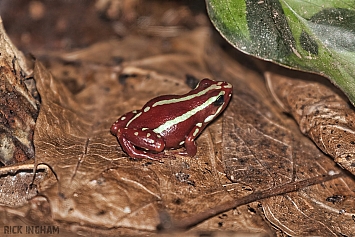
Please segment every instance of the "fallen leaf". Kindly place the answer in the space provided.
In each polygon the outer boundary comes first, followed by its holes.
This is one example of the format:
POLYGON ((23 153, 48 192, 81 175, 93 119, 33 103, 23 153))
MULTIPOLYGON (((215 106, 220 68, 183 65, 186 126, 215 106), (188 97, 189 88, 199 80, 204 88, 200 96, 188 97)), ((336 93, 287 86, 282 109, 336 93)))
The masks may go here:
POLYGON ((198 236, 204 233, 229 233, 238 234, 246 232, 261 236, 272 236, 280 234, 298 235, 327 234, 331 236, 350 235, 354 230, 351 224, 354 204, 353 192, 354 180, 349 175, 317 185, 299 187, 297 192, 276 192, 283 188, 339 173, 343 171, 307 138, 301 134, 295 121, 278 107, 266 87, 263 79, 250 58, 229 48, 224 48, 228 55, 220 49, 208 28, 198 28, 175 37, 157 37, 131 34, 120 39, 109 39, 78 50, 64 52, 35 52, 46 66, 36 61, 34 74, 42 101, 41 110, 37 121, 35 134, 36 164, 45 174, 38 184, 38 195, 20 206, 0 208, 0 214, 10 223, 41 223, 60 228, 60 233, 72 232, 87 235, 113 236, 122 235, 155 235, 157 227, 187 219, 206 211, 264 192, 269 194, 266 199, 249 199, 246 205, 235 207, 208 219, 204 219, 184 234, 198 236), (197 140, 198 152, 194 158, 176 155, 176 151, 166 151, 172 159, 164 159, 163 163, 146 160, 133 161, 122 151, 116 139, 109 131, 111 124, 121 115, 134 109, 139 109, 150 99, 163 94, 185 94, 194 83, 186 83, 205 77, 228 81, 234 84, 234 95, 229 107, 218 119, 208 126, 197 140))
MULTIPOLYGON (((143 230, 155 230, 159 222, 159 210, 163 208, 172 211, 176 217, 180 215, 186 216, 185 209, 190 213, 212 205, 226 194, 218 182, 219 178, 211 160, 215 152, 209 148, 201 151, 197 158, 188 158, 178 157, 174 160, 164 160, 164 164, 156 163, 144 165, 147 161, 131 161, 122 151, 115 138, 109 132, 109 128, 119 115, 142 106, 147 100, 160 94, 173 93, 182 94, 190 89, 183 82, 186 72, 193 75, 202 74, 208 77, 208 72, 204 72, 204 65, 202 59, 204 43, 199 48, 196 42, 208 35, 208 29, 201 29, 170 41, 173 48, 172 53, 148 57, 144 59, 126 61, 119 66, 118 72, 105 70, 92 71, 92 83, 88 82, 80 93, 74 95, 61 83, 57 80, 39 63, 35 64, 34 74, 42 100, 41 111, 37 120, 35 136, 36 156, 36 164, 47 164, 54 173, 58 183, 39 191, 50 200, 52 215, 55 220, 78 222, 87 225, 103 226, 108 228, 117 227, 125 227, 143 230), (119 75, 127 75, 124 84, 120 84, 119 75), (182 45, 181 41, 186 41, 191 43, 182 45), (209 197, 208 202, 202 193, 209 197), (181 179, 181 174, 185 174, 185 178, 181 179)), ((200 139, 200 147, 212 147, 211 138, 207 136, 204 140, 200 139)), ((125 43, 110 43, 115 46, 125 48, 125 43)), ((79 60, 82 54, 77 53, 79 60)))
MULTIPOLYGON (((223 138, 222 157, 224 161, 226 175, 237 184, 244 184, 243 188, 247 191, 254 191, 267 190, 279 187, 285 184, 318 176, 341 172, 332 160, 314 146, 311 141, 301 134, 297 124, 280 111, 269 94, 262 78, 254 77, 247 73, 233 71, 228 68, 236 68, 235 63, 229 61, 227 57, 223 57, 223 61, 216 59, 209 63, 210 67, 223 78, 234 78, 234 84, 238 80, 230 106, 223 116, 223 138), (221 66, 217 62, 224 65, 227 70, 220 70, 221 66), (239 74, 246 75, 240 78, 239 74)), ((323 185, 315 185, 294 193, 286 194, 262 200, 263 213, 269 221, 289 235, 301 236, 317 234, 321 235, 326 234, 335 236, 339 234, 349 235, 353 232, 354 194, 351 188, 354 180, 350 177, 333 180, 323 185), (345 202, 334 204, 325 201, 334 195, 343 195, 349 198, 345 202), (324 215, 329 217, 324 220, 324 215)), ((287 87, 288 91, 279 89, 279 93, 283 92, 284 98, 291 98, 291 94, 299 98, 305 98, 305 94, 301 92, 313 87, 306 82, 299 80, 287 80, 288 83, 301 83, 305 86, 296 93, 295 85, 287 87)), ((235 200, 242 195, 240 191, 230 188, 235 200)), ((272 83, 284 82, 281 76, 274 75, 272 83)), ((298 104, 289 102, 286 106, 293 106, 298 104)), ((322 93, 330 93, 325 91, 323 83, 322 93)), ((305 93, 311 95, 316 97, 315 93, 305 93)), ((333 98, 339 98, 333 94, 333 98)), ((347 108, 343 103, 343 108, 347 108)), ((303 111, 294 109, 293 111, 303 111)))
MULTIPOLYGON (((299 132, 296 124, 276 107, 260 77, 241 77, 238 75, 252 75, 247 69, 232 70, 236 65, 209 43, 206 30, 201 29, 171 40, 172 53, 168 53, 127 60, 114 67, 106 66, 85 67, 91 79, 79 93, 73 94, 47 72, 43 66, 37 64, 35 71, 39 91, 43 99, 42 109, 38 119, 35 142, 37 154, 36 162, 47 164, 53 171, 58 180, 55 185, 39 191, 50 200, 53 219, 79 223, 89 226, 126 227, 141 230, 154 230, 161 221, 161 213, 167 212, 173 220, 190 217, 199 212, 245 196, 256 191, 267 190, 297 181, 342 170, 299 132), (115 138, 109 134, 108 129, 118 116, 132 109, 139 109, 147 100, 161 94, 184 93, 190 89, 183 83, 184 73, 193 75, 206 73, 204 77, 212 77, 205 70, 207 64, 218 80, 228 80, 236 85, 232 102, 220 120, 210 126, 198 139, 198 154, 194 159, 176 156, 176 160, 167 158, 164 163, 129 160, 121 150, 115 138), (194 42, 206 39, 200 46, 194 42), (207 57, 211 52, 215 58, 207 57), (42 90, 49 87, 53 90, 42 90)), ((345 234, 353 231, 349 225, 353 211, 352 204, 351 178, 340 178, 327 185, 318 185, 306 188, 294 194, 286 194, 260 201, 263 210, 252 204, 248 207, 239 207, 237 213, 230 211, 222 222, 216 217, 198 226, 192 230, 231 228, 236 231, 263 227, 260 232, 267 233, 271 231, 264 222, 262 215, 285 233, 303 235, 313 233, 311 228, 316 228, 316 233, 334 232, 334 222, 325 222, 325 228, 318 224, 325 210, 342 225, 337 227, 345 234), (334 194, 348 196, 347 202, 337 206, 346 209, 347 214, 340 216, 326 199, 334 194), (313 213, 299 207, 291 213, 284 213, 283 208, 294 208, 293 203, 305 203, 312 207, 313 213), (303 215, 315 216, 314 221, 302 218, 304 229, 300 229, 291 221, 303 215), (232 227, 228 224, 237 216, 241 222, 248 221, 248 225, 243 224, 232 227), (250 210, 254 210, 255 216, 250 220, 250 210)), ((76 53, 76 57, 86 66, 84 54, 90 54, 84 51, 76 53)), ((118 52, 125 53, 116 47, 125 48, 125 44, 111 42, 118 52)), ((106 61, 122 56, 117 53, 106 56, 106 61)), ((66 60, 67 55, 63 55, 61 60, 66 60)), ((76 58, 70 57, 71 62, 76 58)))
POLYGON ((270 70, 266 75, 269 87, 275 99, 284 110, 292 115, 298 123, 301 131, 306 135, 310 137, 321 150, 335 159, 333 160, 355 175, 355 115, 354 110, 344 95, 329 83, 323 82, 324 79, 316 75, 293 72, 288 72, 287 75, 275 74, 270 70))
POLYGON ((39 108, 39 101, 32 96, 25 82, 27 76, 29 76, 30 71, 24 62, 24 57, 11 42, 5 32, 0 17, 0 91, 1 95, 0 100, 0 158, 1 166, 13 164, 34 158, 33 135, 34 128, 39 108))

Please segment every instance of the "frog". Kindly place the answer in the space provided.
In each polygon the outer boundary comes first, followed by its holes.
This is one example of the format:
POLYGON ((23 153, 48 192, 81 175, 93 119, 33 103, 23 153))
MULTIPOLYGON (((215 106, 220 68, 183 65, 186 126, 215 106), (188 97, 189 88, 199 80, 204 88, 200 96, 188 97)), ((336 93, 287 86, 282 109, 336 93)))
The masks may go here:
POLYGON ((134 110, 123 115, 116 120, 112 125, 110 129, 111 134, 115 136, 123 150, 133 159, 140 159, 161 160, 166 156, 164 150, 184 148, 178 155, 194 157, 197 152, 196 139, 210 122, 211 122, 221 113, 225 110, 231 98, 233 89, 232 84, 224 81, 217 81, 206 78, 200 81, 196 87, 186 94, 180 95, 165 95, 159 96, 150 100, 139 110, 134 110))

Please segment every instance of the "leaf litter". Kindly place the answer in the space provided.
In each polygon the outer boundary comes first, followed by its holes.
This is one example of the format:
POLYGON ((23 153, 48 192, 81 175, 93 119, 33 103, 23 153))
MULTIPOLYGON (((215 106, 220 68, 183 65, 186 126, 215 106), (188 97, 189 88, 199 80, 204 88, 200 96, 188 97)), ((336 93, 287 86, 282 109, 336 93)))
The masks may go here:
POLYGON ((270 90, 278 103, 286 112, 292 114, 299 125, 301 131, 313 140, 318 147, 324 152, 334 158, 334 161, 355 175, 355 124, 355 114, 354 109, 343 94, 329 83, 324 82, 324 79, 315 75, 302 73, 290 72, 284 76, 279 70, 276 75, 271 68, 266 76, 270 90))
MULTIPOLYGON (((120 234, 148 234, 164 221, 180 220, 230 201, 237 200, 259 191, 275 189, 296 181, 342 172, 333 162, 300 133, 293 119, 282 113, 269 94, 261 77, 241 53, 232 58, 221 51, 210 37, 210 31, 204 27, 174 38, 166 39, 137 37, 133 35, 121 40, 108 40, 78 51, 67 53, 53 53, 47 62, 54 76, 39 62, 35 62, 34 75, 42 100, 41 109, 36 125, 34 142, 36 149, 36 163, 46 168, 47 174, 38 185, 39 196, 28 202, 39 204, 31 207, 25 205, 16 209, 6 209, 7 213, 17 212, 28 218, 35 211, 37 220, 48 218, 48 209, 54 224, 62 223, 62 229, 111 235, 120 234), (198 139, 198 155, 194 158, 181 157, 169 152, 176 159, 166 159, 163 163, 131 160, 121 150, 116 140, 109 132, 110 125, 120 115, 128 111, 139 108, 149 99, 162 94, 181 94, 191 89, 184 83, 187 74, 200 79, 208 77, 233 83, 235 89, 233 99, 226 112, 205 130, 198 139), (132 42, 137 44, 132 53, 132 42), (36 210, 40 205, 48 208, 36 210)), ((275 235, 274 227, 290 235, 326 234, 330 236, 339 234, 350 235, 353 231, 353 178, 342 177, 325 183, 308 187, 298 191, 260 200, 229 210, 198 225, 190 231, 191 235, 197 231, 221 231, 250 232, 265 235, 275 235), (345 198, 338 202, 326 201, 337 195, 345 198)))
MULTIPOLYGON (((100 69, 89 73, 92 82, 86 84, 84 89, 73 95, 38 63, 35 68, 38 89, 43 98, 42 109, 37 122, 35 140, 37 151, 36 162, 46 164, 51 167, 57 179, 53 186, 39 191, 50 200, 52 215, 55 220, 67 221, 89 226, 122 227, 150 231, 155 230, 161 221, 159 213, 166 212, 174 220, 190 217, 194 214, 256 191, 268 190, 292 182, 327 174, 330 170, 336 173, 342 172, 333 162, 302 136, 293 122, 276 108, 266 90, 261 88, 252 91, 247 89, 256 86, 248 83, 257 83, 257 79, 244 80, 229 71, 221 72, 221 63, 209 62, 209 57, 203 53, 205 47, 210 48, 206 29, 201 29, 171 41, 172 46, 176 41, 183 45, 190 45, 195 48, 189 50, 192 54, 188 56, 176 53, 148 56, 142 59, 124 61, 112 71, 100 69), (106 131, 118 115, 135 108, 140 108, 147 100, 160 94, 182 93, 190 89, 184 83, 185 73, 198 76, 202 72, 208 77, 232 81, 238 79, 232 103, 222 117, 213 126, 219 127, 204 132, 198 140, 199 154, 194 158, 176 157, 176 159, 168 159, 161 163, 146 161, 133 161, 127 158, 118 145, 116 139, 106 131), (188 175, 189 182, 182 182, 177 176, 182 173, 188 175), (201 38, 205 38, 205 42, 198 49, 195 42, 201 42, 201 38), (123 85, 118 79, 122 75, 126 75, 123 85), (191 44, 182 44, 182 40, 188 40, 191 44), (210 72, 205 70, 206 64, 210 67, 210 72), (153 85, 161 85, 157 91, 153 85), (224 172, 233 183, 225 178, 224 172), (50 87, 51 91, 40 89, 50 87), (172 69, 168 70, 170 64, 174 65, 172 69), (178 68, 186 68, 183 72, 178 68), (220 144, 214 145, 217 140, 220 144)), ((239 207, 242 223, 248 220, 249 228, 266 225, 260 232, 265 233, 271 232, 267 224, 261 224, 263 214, 270 221, 288 234, 299 235, 305 234, 320 221, 327 224, 327 229, 317 225, 317 233, 332 232, 330 226, 337 224, 343 233, 351 230, 353 208, 349 204, 353 202, 352 198, 347 199, 345 215, 339 215, 339 208, 325 201, 327 197, 338 194, 350 197, 352 192, 346 183, 353 182, 350 178, 341 178, 322 185, 308 187, 297 193, 286 194, 260 201, 262 207, 253 207, 259 218, 248 218, 250 210, 239 207), (315 221, 302 218, 303 228, 299 230, 299 224, 290 225, 289 220, 295 220, 306 214, 315 221), (332 217, 328 224, 323 218, 325 211, 332 217), (282 210, 296 208, 291 214, 282 210), (300 205, 306 201, 308 204, 304 207, 300 205), (339 222, 331 221, 335 219, 343 219, 339 222), (310 205, 313 211, 308 214, 310 205)), ((222 229, 214 218, 202 224, 194 229, 222 229)), ((232 211, 222 223, 228 226, 228 219, 232 219, 237 214, 232 211)), ((241 224, 233 228, 240 231, 245 230, 246 225, 241 224)), ((114 47, 125 47, 123 43, 114 47)), ((259 79, 259 86, 264 82, 259 79)), ((80 51, 76 54, 80 59, 80 51)))
POLYGON ((36 119, 38 115, 39 105, 39 100, 30 93, 34 84, 31 77, 31 71, 27 67, 23 59, 23 56, 12 43, 6 34, 2 24, 2 20, 0 17, 0 47, 1 51, 0 56, 0 91, 1 95, 0 100, 0 163, 1 166, 16 164, 34 158, 33 135, 36 119))
MULTIPOLYGON (((230 66, 225 62, 229 62, 224 58, 223 63, 227 70, 223 71, 217 70, 222 76, 227 73, 226 77, 238 78, 238 85, 235 89, 232 102, 239 106, 230 106, 224 115, 223 133, 223 155, 226 173, 230 179, 244 184, 253 191, 265 190, 269 187, 278 187, 286 183, 292 182, 340 171, 334 162, 316 148, 308 139, 303 136, 295 123, 286 115, 280 112, 279 108, 271 98, 262 79, 246 73, 231 71, 233 61, 230 66)), ((296 235, 324 234, 335 235, 339 232, 346 235, 351 235, 352 231, 354 210, 353 206, 354 196, 351 188, 352 178, 341 178, 322 185, 311 186, 295 193, 286 194, 261 201, 263 209, 263 213, 269 221, 290 235, 296 235), (348 200, 337 206, 324 201, 328 198, 338 193, 344 193, 348 200)), ((217 60, 209 65, 218 68, 217 60)), ((281 72, 278 66, 276 71, 281 72)), ((293 94, 289 91, 286 95, 293 94)))
MULTIPOLYGON (((197 75, 202 74, 204 65, 193 57, 199 58, 203 47, 192 51, 197 54, 181 55, 179 48, 186 44, 174 44, 184 39, 191 42, 190 47, 197 47, 197 40, 208 35, 207 29, 201 29, 188 35, 172 40, 171 45, 175 46, 176 53, 155 56, 124 62, 119 66, 118 73, 107 70, 101 70, 91 73, 93 84, 88 83, 82 91, 74 96, 60 83, 53 78, 40 63, 36 63, 34 72, 39 92, 42 97, 42 107, 37 123, 35 136, 36 156, 36 163, 49 165, 55 174, 57 182, 51 187, 39 192, 50 199, 52 214, 54 219, 110 228, 115 227, 124 227, 142 230, 155 230, 159 222, 159 210, 163 207, 177 213, 174 217, 188 214, 213 205, 225 195, 222 187, 216 183, 218 177, 210 166, 214 151, 208 148, 201 152, 200 159, 180 157, 165 160, 161 163, 144 161, 132 161, 122 152, 116 140, 107 130, 119 115, 129 110, 141 107, 147 100, 160 94, 182 93, 190 90, 184 83, 185 74, 197 75), (181 182, 176 178, 176 174, 184 172, 189 175, 189 182, 181 182), (123 85, 118 81, 119 75, 127 75, 123 85), (179 198, 184 203, 183 207, 177 205, 179 198), (169 64, 173 65, 173 69, 166 73, 169 64), (159 64, 164 70, 154 68, 159 64), (156 85, 160 85, 159 90, 155 89, 156 85)), ((213 147, 206 134, 199 144, 213 147)), ((120 42, 116 42, 115 49, 120 46, 123 50, 126 46, 120 42)))

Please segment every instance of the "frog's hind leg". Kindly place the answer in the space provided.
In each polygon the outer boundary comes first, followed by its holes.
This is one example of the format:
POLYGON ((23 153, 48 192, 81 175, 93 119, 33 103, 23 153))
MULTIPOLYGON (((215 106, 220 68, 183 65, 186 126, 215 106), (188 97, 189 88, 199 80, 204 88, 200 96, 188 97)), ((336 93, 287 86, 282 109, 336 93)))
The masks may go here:
POLYGON ((165 143, 162 137, 151 130, 145 130, 129 128, 121 129, 121 133, 118 139, 123 149, 129 156, 133 158, 140 159, 146 158, 154 160, 160 160, 165 157, 163 151, 165 147, 165 143))
POLYGON ((153 152, 161 152, 163 151, 165 147, 165 143, 162 137, 153 131, 149 129, 141 130, 143 129, 127 128, 123 128, 125 129, 121 129, 122 137, 126 138, 131 143, 136 147, 138 147, 144 150, 150 151, 153 152))

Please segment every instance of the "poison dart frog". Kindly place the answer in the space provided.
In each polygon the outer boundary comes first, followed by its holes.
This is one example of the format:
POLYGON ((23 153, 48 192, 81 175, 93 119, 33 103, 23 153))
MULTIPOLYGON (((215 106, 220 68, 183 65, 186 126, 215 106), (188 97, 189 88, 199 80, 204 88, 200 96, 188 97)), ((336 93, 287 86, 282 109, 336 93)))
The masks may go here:
POLYGON ((182 95, 165 95, 157 97, 147 102, 141 110, 135 110, 122 115, 111 127, 110 132, 117 137, 118 141, 125 152, 131 157, 135 159, 141 159, 146 158, 154 160, 161 160, 164 156, 164 149, 175 149, 184 146, 186 151, 178 153, 182 155, 195 156, 197 152, 195 140, 205 127, 223 111, 227 107, 232 95, 232 85, 226 82, 207 79, 202 79, 195 88, 186 94, 182 95))

